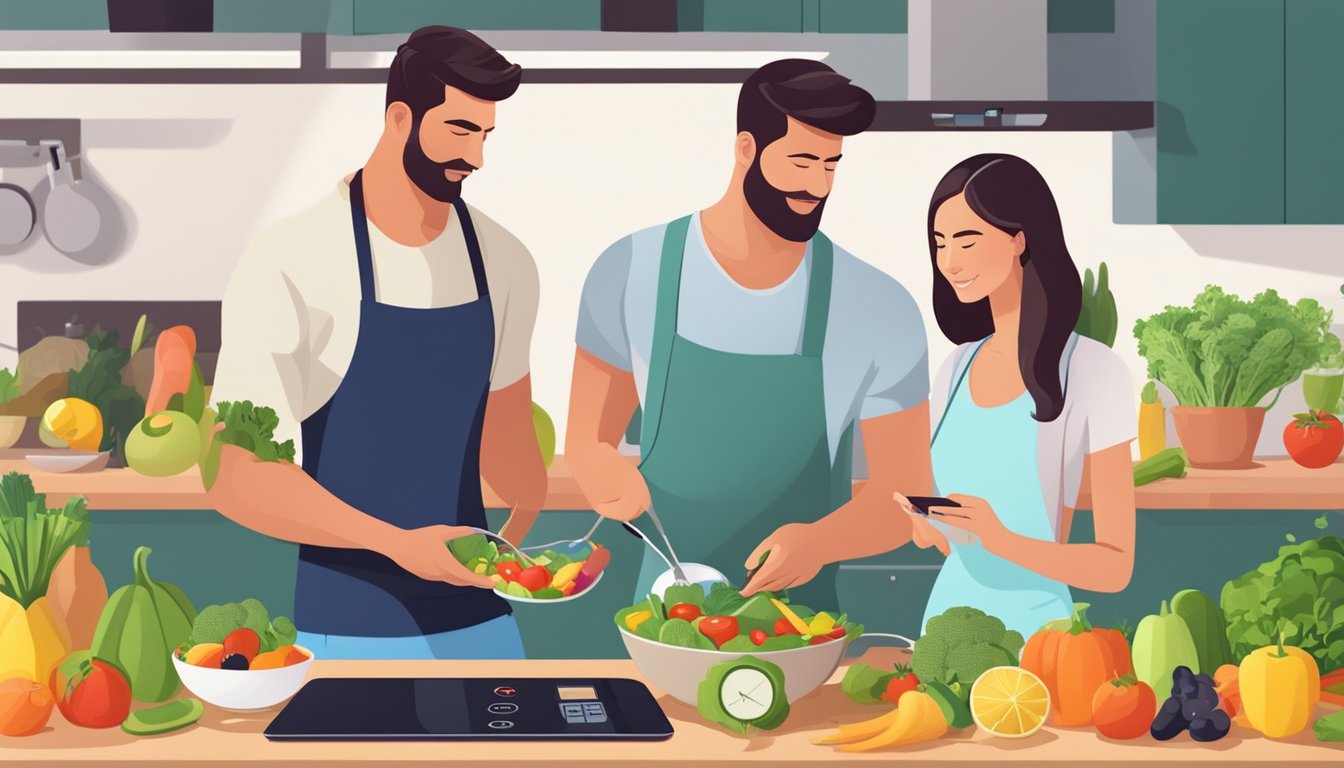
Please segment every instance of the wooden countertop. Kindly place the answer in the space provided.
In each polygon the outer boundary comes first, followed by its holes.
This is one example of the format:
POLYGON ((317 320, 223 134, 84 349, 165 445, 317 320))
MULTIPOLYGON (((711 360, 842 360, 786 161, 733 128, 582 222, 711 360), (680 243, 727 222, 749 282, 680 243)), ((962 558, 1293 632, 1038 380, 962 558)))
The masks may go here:
MULTIPOLYGON (((1189 470, 1186 478, 1161 480, 1135 489, 1139 509, 1299 509, 1344 510, 1344 460, 1321 470, 1307 470, 1288 460, 1266 460, 1247 470, 1189 470)), ((72 494, 84 495, 94 510, 185 510, 210 508, 196 469, 170 478, 148 478, 126 468, 87 473, 50 473, 38 471, 22 459, 22 451, 0 451, 0 473, 19 471, 31 475, 38 491, 48 494, 51 503, 61 503, 72 494)), ((578 510, 591 509, 562 456, 557 456, 550 470, 550 481, 545 510, 578 510)), ((502 500, 483 484, 486 508, 504 508, 502 500)), ((1085 490, 1077 505, 1079 509, 1090 509, 1091 501, 1085 490)))
MULTIPOLYGON (((657 765, 714 768, 745 763, 780 765, 840 764, 860 761, 910 765, 965 766, 990 763, 1028 765, 1178 766, 1191 763, 1336 767, 1344 762, 1344 745, 1317 744, 1310 728, 1290 740, 1272 741, 1241 727, 1212 745, 1201 745, 1184 736, 1163 744, 1146 737, 1130 742, 1111 742, 1086 729, 1066 730, 1045 729, 1023 740, 998 739, 967 729, 936 741, 883 752, 847 756, 809 742, 838 722, 854 722, 881 714, 881 707, 853 704, 839 691, 840 670, 830 683, 794 705, 790 718, 780 730, 738 736, 704 723, 692 708, 654 691, 676 731, 671 741, 647 743, 424 743, 344 742, 272 743, 261 734, 278 709, 256 713, 230 713, 208 706, 204 718, 193 728, 156 737, 136 738, 117 729, 91 730, 71 727, 57 712, 44 732, 22 739, 0 737, 0 764, 7 766, 54 766, 241 765, 261 766, 306 764, 331 768, 360 765, 409 766, 450 761, 496 768, 527 766, 657 765)), ((640 677, 632 661, 439 662, 315 662, 312 676, 422 676, 527 677, 560 676, 640 677)))

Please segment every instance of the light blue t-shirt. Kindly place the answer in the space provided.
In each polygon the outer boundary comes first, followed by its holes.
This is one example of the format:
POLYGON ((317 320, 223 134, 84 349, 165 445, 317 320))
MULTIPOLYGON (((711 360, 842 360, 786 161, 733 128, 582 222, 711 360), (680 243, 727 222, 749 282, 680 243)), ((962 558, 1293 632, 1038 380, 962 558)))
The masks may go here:
MULTIPOLYGON (((823 371, 829 444, 832 457, 846 428, 854 421, 883 416, 918 405, 929 397, 928 347, 921 314, 911 295, 893 278, 836 246, 827 332, 823 354, 823 371)), ((780 285, 764 290, 745 289, 726 273, 709 251, 696 213, 689 226, 681 282, 677 333, 691 342, 717 350, 742 354, 796 354, 800 352, 811 261, 811 243, 798 270, 780 285)), ((623 237, 600 255, 588 274, 581 300, 576 340, 579 347, 610 364, 634 374, 640 402, 644 402, 651 354, 659 267, 666 223, 623 237)), ((856 466, 862 466, 862 455, 856 452, 856 466)))

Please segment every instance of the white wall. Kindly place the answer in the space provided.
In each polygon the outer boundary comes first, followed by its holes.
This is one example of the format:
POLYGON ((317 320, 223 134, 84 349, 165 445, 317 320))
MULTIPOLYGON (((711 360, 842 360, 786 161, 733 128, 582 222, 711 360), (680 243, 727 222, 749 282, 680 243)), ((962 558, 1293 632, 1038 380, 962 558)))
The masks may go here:
MULTIPOLYGON (((17 299, 218 299, 239 253, 259 227, 322 196, 365 159, 381 127, 381 86, 66 86, 0 85, 0 117, 83 117, 85 164, 131 211, 130 242, 121 257, 96 269, 72 262, 41 243, 19 254, 0 257, 0 344, 14 342, 17 299)), ((500 107, 499 128, 487 145, 487 167, 466 184, 468 199, 515 232, 531 248, 540 268, 543 294, 532 357, 537 400, 551 411, 563 433, 577 302, 587 266, 607 244, 630 231, 715 201, 728 179, 736 87, 725 85, 529 85, 500 107)), ((872 133, 849 140, 824 228, 837 242, 897 277, 921 300, 929 294, 931 277, 923 230, 929 192, 944 170, 967 155, 984 151, 1011 151, 1033 161, 1051 183, 1060 205, 1071 250, 1082 268, 1106 260, 1112 269, 1122 328, 1116 346, 1130 363, 1137 390, 1145 371, 1129 332, 1135 319, 1173 303, 1186 303, 1209 281, 1246 295, 1271 286, 1291 298, 1308 296, 1332 303, 1344 317, 1338 286, 1344 276, 1343 227, 1216 227, 1118 226, 1111 222, 1111 134, 1102 133, 991 133, 872 133)), ((933 361, 940 361, 949 349, 925 305, 933 361)), ((1276 444, 1287 405, 1270 417, 1262 447, 1276 444)), ((0 365, 13 365, 13 354, 0 350, 0 365)))

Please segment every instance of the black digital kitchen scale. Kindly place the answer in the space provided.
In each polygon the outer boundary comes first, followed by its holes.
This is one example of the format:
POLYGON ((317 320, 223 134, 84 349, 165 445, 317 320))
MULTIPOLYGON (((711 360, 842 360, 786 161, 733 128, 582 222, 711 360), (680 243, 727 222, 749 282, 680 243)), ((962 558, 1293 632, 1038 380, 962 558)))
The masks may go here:
POLYGON ((332 740, 361 741, 405 740, 665 740, 672 736, 673 728, 647 688, 637 681, 615 678, 321 678, 308 682, 267 727, 264 734, 270 740, 332 740))

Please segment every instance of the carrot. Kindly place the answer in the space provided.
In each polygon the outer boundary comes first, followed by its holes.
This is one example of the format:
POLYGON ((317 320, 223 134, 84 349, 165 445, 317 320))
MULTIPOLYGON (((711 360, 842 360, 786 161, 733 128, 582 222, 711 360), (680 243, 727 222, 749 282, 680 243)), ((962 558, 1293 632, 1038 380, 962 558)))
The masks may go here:
POLYGON ((146 401, 146 416, 166 410, 172 397, 177 394, 185 394, 190 388, 196 344, 195 332, 188 326, 180 325, 166 329, 160 333, 155 345, 155 362, 152 382, 146 401))

